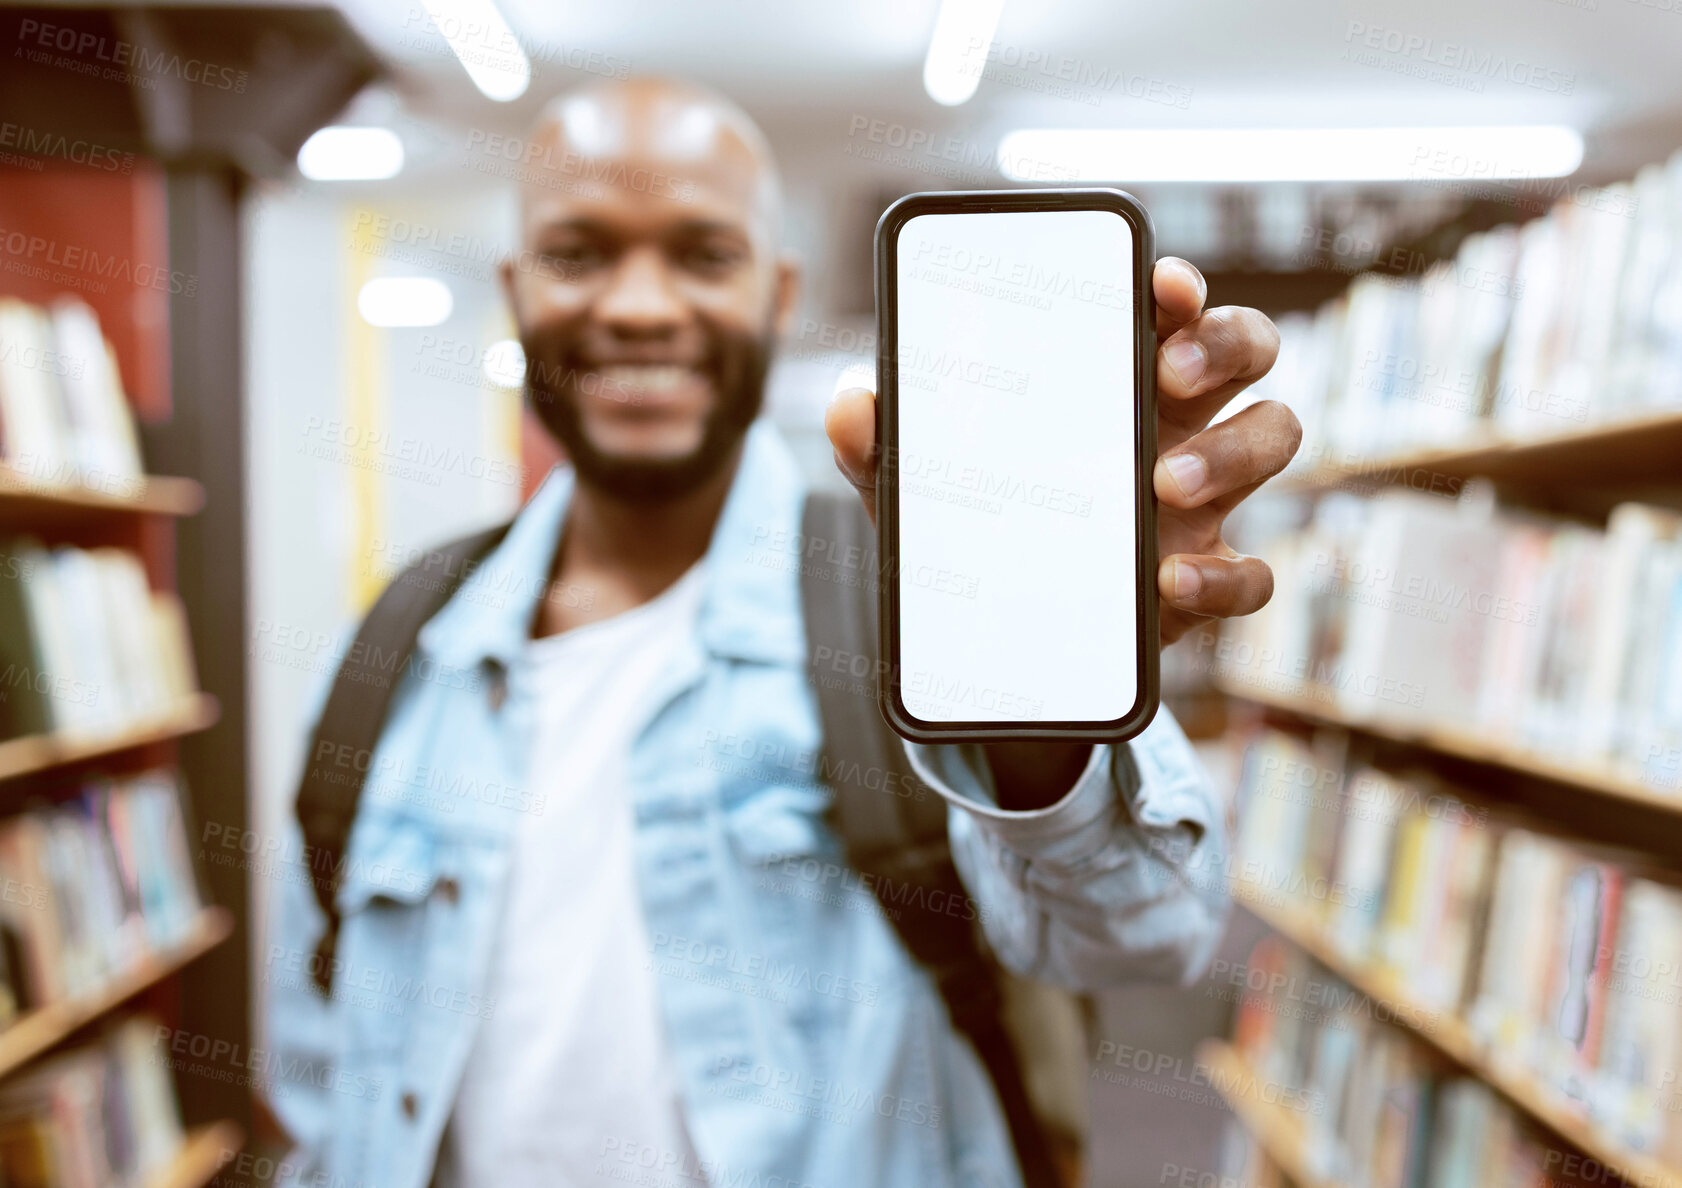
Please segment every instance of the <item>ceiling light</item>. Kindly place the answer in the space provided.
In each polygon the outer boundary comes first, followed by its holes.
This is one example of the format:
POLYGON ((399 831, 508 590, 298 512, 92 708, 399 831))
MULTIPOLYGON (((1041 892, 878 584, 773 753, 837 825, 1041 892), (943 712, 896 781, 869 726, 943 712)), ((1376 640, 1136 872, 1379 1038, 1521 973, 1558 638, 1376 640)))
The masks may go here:
POLYGON ((531 67, 528 57, 492 0, 423 0, 425 9, 476 87, 487 97, 498 102, 508 102, 523 95, 531 82, 531 67))
POLYGON ((1470 127, 1340 128, 1333 129, 1025 130, 1009 133, 999 145, 998 164, 1007 177, 1018 180, 1157 182, 1365 181, 1440 180, 1472 184, 1499 179, 1566 176, 1578 168, 1584 152, 1581 134, 1564 126, 1482 126, 1470 127))
POLYGON ((942 105, 951 106, 962 104, 972 97, 979 86, 1002 10, 1003 0, 941 0, 924 68, 923 79, 925 88, 930 97, 942 105))
POLYGON ((486 348, 482 363, 484 374, 491 383, 501 388, 518 389, 523 386, 526 367, 526 359, 521 344, 513 339, 503 339, 486 348))
POLYGON ((300 148, 297 159, 300 171, 308 179, 322 181, 353 180, 381 180, 396 176, 405 164, 402 140, 391 130, 380 127, 350 126, 328 126, 317 130, 300 148))
POLYGON ((357 302, 359 311, 364 320, 377 327, 417 327, 438 325, 449 317, 453 308, 453 299, 449 288, 438 279, 422 277, 392 277, 369 280, 359 291, 357 302))

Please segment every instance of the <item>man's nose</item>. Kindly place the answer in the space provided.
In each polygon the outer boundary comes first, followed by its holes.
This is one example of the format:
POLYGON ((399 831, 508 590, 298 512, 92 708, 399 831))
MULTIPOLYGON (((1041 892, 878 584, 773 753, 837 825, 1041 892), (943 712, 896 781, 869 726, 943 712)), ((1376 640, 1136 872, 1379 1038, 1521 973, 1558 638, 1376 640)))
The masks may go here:
POLYGON ((598 299, 595 312, 598 318, 618 332, 629 335, 644 336, 667 333, 679 327, 685 317, 685 308, 673 285, 669 269, 660 252, 655 247, 638 247, 627 252, 621 257, 608 288, 598 299))

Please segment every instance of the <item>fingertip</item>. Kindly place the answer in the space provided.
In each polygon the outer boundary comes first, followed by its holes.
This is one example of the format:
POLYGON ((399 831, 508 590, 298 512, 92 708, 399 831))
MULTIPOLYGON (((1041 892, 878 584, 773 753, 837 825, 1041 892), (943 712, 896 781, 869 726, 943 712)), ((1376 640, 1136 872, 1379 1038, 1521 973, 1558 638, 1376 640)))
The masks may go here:
POLYGON ((875 394, 870 387, 863 385, 851 385, 846 387, 838 388, 829 399, 828 406, 832 408, 838 404, 853 403, 863 398, 873 404, 875 394))
POLYGON ((1163 378, 1172 378, 1176 383, 1163 386, 1171 395, 1186 399, 1199 394, 1209 368, 1209 353, 1202 343, 1183 333, 1168 340, 1159 353, 1159 371, 1164 373, 1163 378))
POLYGON ((1162 257, 1157 261, 1153 274, 1153 291, 1158 305, 1171 316, 1180 321, 1190 320, 1200 312, 1207 297, 1207 284, 1200 271, 1188 261, 1177 257, 1162 257))
POLYGON ((1201 591, 1203 584, 1202 576, 1197 567, 1185 561, 1175 561, 1172 566, 1172 577, 1175 601, 1179 603, 1187 603, 1195 600, 1201 591))
POLYGON ((1187 604, 1195 599, 1202 587, 1202 576, 1195 566, 1181 558, 1167 558, 1160 563, 1158 578, 1159 593, 1163 600, 1181 609, 1191 609, 1187 604))
POLYGON ((849 428, 859 419, 862 410, 867 410, 873 420, 874 408, 874 395, 868 388, 850 387, 837 390, 830 398, 824 410, 824 422, 826 430, 833 440, 836 428, 849 428))
POLYGON ((1183 554, 1163 559, 1159 571, 1159 589, 1165 602, 1184 612, 1206 617, 1227 618, 1251 614, 1265 606, 1271 598, 1274 586, 1272 571, 1260 558, 1242 555, 1227 557, 1183 554))
POLYGON ((1189 451, 1160 457, 1153 470, 1153 486, 1159 500, 1177 508, 1190 509, 1198 506, 1206 500, 1202 497, 1208 484, 1208 468, 1202 457, 1189 451))
POLYGON ((864 386, 841 389, 832 397, 824 412, 825 430, 839 461, 852 468, 863 466, 870 458, 876 440, 874 392, 864 386))

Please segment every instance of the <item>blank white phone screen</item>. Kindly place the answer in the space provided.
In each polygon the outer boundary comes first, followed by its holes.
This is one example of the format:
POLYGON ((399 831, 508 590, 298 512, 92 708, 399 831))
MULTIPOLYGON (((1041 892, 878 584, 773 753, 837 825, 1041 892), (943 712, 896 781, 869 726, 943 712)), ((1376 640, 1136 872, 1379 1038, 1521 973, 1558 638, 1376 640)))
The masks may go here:
POLYGON ((1107 210, 918 214, 898 234, 896 282, 898 571, 900 696, 913 717, 935 723, 1100 723, 1122 719, 1137 702, 1136 435, 1132 233, 1124 218, 1107 210))

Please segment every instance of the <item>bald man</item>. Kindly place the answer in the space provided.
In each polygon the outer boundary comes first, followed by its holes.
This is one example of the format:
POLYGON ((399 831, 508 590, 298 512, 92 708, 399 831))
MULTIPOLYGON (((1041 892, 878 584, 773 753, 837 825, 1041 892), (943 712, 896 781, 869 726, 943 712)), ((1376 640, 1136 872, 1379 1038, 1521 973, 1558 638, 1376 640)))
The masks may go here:
MULTIPOLYGON (((284 1171, 300 1182, 397 1188, 598 1184, 820 1186, 1018 1185, 1022 1179, 997 1097, 972 1048, 952 1028, 938 991, 857 877, 830 878, 842 852, 812 760, 824 740, 807 670, 798 566, 764 544, 798 538, 805 485, 787 449, 758 415, 772 346, 796 307, 797 268, 779 252, 779 185, 763 135, 739 109, 714 94, 665 81, 636 80, 579 91, 548 108, 536 133, 556 185, 531 184, 522 196, 522 261, 502 275, 528 361, 528 397, 567 455, 452 599, 423 628, 372 757, 333 902, 340 921, 326 995, 308 977, 325 924, 306 877, 290 881, 268 964, 268 1093, 294 1147, 284 1171)), ((1220 810, 1167 713, 1128 746, 908 747, 913 765, 948 806, 950 841, 970 899, 951 927, 981 925, 998 960, 1023 973, 1090 989, 1137 977, 1190 979, 1206 964, 1223 921, 1220 810)), ((1278 337, 1252 310, 1203 310, 1204 281, 1188 263, 1164 259, 1153 277, 1159 334, 1162 635, 1169 642, 1204 618, 1252 612, 1270 595, 1267 567, 1220 542, 1226 512, 1290 459, 1300 434, 1288 410, 1264 403, 1211 428, 1213 414, 1271 366, 1278 337)), ((837 397, 825 418, 838 465, 874 515, 874 396, 857 388, 837 397)))

